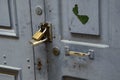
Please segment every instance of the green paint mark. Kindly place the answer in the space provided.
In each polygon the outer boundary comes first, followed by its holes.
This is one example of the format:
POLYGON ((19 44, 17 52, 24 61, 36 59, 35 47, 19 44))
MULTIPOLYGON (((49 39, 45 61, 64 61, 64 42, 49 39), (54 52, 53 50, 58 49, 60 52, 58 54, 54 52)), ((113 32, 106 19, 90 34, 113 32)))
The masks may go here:
POLYGON ((84 15, 77 15, 78 19, 83 23, 81 24, 86 24, 88 22, 89 18, 88 16, 84 15))
POLYGON ((86 24, 88 22, 89 18, 87 15, 81 15, 77 14, 79 13, 78 9, 78 5, 76 3, 75 5, 72 11, 73 11, 73 12, 77 17, 82 24, 86 24))
POLYGON ((78 5, 76 4, 73 9, 73 13, 77 16, 79 12, 78 11, 78 5))

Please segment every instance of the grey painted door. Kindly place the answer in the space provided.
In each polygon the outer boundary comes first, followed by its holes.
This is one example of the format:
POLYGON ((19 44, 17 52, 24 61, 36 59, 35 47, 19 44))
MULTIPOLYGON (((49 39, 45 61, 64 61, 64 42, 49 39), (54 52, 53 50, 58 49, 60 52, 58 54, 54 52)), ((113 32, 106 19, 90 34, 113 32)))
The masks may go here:
POLYGON ((47 44, 48 50, 48 64, 49 62, 48 69, 48 79, 51 80, 119 80, 120 78, 120 53, 120 40, 119 42, 120 36, 120 31, 119 33, 120 25, 120 0, 46 0, 46 20, 51 22, 53 26, 53 40, 52 44, 47 44), (89 59, 88 56, 84 56, 80 57, 76 56, 67 56, 65 55, 68 51, 66 53, 66 48, 69 48, 69 51, 73 51, 81 52, 86 53, 90 49, 94 50, 95 55, 94 56, 94 60, 89 59), (58 52, 56 51, 60 52, 60 54, 56 56, 57 55, 52 54, 58 52))
POLYGON ((0 80, 47 80, 46 63, 46 55, 44 51, 44 45, 34 47, 28 42, 30 41, 32 37, 32 33, 34 33, 38 28, 39 23, 43 22, 44 20, 44 4, 43 0, 0 0, 0 80), (35 13, 36 9, 39 5, 43 9, 43 13, 42 15, 38 15, 35 13), (42 68, 40 72, 40 69, 39 71, 37 65, 40 60, 42 64, 42 68))

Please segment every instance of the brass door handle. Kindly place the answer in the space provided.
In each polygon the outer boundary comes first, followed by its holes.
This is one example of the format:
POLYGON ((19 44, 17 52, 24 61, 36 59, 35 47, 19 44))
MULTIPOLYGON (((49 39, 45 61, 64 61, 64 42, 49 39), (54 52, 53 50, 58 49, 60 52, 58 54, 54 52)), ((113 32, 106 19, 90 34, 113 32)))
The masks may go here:
POLYGON ((86 52, 80 52, 74 51, 70 51, 68 47, 66 49, 66 56, 74 56, 83 57, 88 56, 90 60, 94 60, 95 54, 94 55, 94 50, 90 49, 85 53, 86 52))
POLYGON ((90 55, 90 53, 86 53, 73 51, 69 51, 69 53, 68 54, 72 56, 80 56, 81 57, 90 55))

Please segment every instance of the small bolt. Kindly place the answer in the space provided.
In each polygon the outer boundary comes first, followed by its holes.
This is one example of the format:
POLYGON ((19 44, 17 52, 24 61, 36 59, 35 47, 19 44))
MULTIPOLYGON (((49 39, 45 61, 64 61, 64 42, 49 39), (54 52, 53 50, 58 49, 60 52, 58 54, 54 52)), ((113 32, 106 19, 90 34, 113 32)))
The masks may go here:
POLYGON ((94 50, 93 49, 89 49, 89 51, 90 55, 88 56, 90 60, 94 60, 95 59, 94 56, 95 58, 94 50))
POLYGON ((30 62, 30 60, 31 59, 27 58, 27 62, 30 62))
POLYGON ((8 62, 4 61, 4 65, 8 64, 6 63, 8 62))
POLYGON ((30 65, 28 65, 28 69, 30 69, 30 65))
POLYGON ((49 10, 49 12, 52 12, 52 10, 49 10))
POLYGON ((3 55, 3 58, 6 59, 6 55, 3 55))

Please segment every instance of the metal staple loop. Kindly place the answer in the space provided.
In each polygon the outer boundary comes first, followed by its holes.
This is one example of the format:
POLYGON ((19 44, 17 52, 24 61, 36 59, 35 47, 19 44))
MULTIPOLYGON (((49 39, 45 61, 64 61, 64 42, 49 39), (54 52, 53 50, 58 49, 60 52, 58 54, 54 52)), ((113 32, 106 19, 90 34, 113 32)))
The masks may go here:
POLYGON ((43 43, 48 40, 47 39, 46 37, 45 39, 38 41, 32 40, 29 42, 33 45, 35 45, 43 43))

